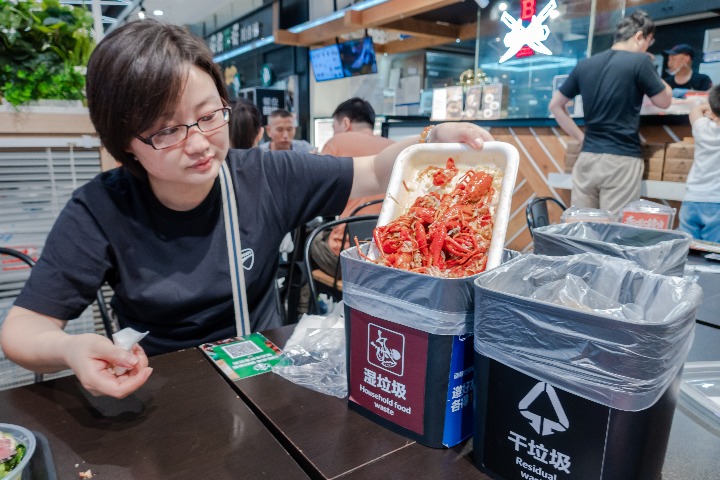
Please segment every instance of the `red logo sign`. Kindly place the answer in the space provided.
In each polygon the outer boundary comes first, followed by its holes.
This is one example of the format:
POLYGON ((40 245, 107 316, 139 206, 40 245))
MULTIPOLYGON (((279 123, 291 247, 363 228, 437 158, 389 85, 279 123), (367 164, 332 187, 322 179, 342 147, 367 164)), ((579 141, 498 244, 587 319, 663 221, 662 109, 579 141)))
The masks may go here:
POLYGON ((644 228, 663 229, 669 229, 670 215, 665 213, 655 213, 633 212, 624 212, 622 218, 621 223, 644 228))

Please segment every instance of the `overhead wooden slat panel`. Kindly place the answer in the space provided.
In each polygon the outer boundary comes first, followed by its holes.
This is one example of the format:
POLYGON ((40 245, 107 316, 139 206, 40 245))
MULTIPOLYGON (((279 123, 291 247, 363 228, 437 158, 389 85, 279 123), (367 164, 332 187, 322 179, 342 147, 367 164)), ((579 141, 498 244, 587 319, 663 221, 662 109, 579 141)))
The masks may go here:
POLYGON ((458 36, 452 39, 442 36, 426 36, 422 37, 418 36, 400 40, 393 41, 383 45, 376 45, 376 52, 392 54, 416 50, 420 50, 448 43, 457 39, 464 40, 475 38, 476 30, 476 22, 473 23, 460 26, 457 30, 458 36))
POLYGON ((460 29, 457 25, 443 24, 410 18, 390 22, 383 24, 383 29, 392 30, 420 37, 426 37, 435 38, 439 37, 448 39, 446 41, 452 41, 459 37, 460 29))
MULTIPOLYGON (((421 0, 405 1, 395 0, 362 10, 346 10, 342 17, 299 32, 294 33, 289 30, 279 28, 280 9, 278 1, 273 4, 273 33, 275 43, 298 46, 310 46, 321 45, 345 34, 364 28, 385 28, 412 34, 415 41, 415 35, 430 40, 430 44, 419 42, 415 49, 447 43, 461 37, 463 30, 457 25, 437 25, 433 22, 411 19, 414 16, 458 3, 463 0, 421 0), (394 26, 385 26, 389 24, 394 26)), ((399 50, 399 45, 392 47, 399 50)), ((400 51, 408 50, 403 47, 400 51)))
POLYGON ((383 45, 379 44, 375 46, 377 53, 382 53, 393 54, 424 49, 435 46, 449 43, 448 39, 444 37, 436 37, 432 38, 424 37, 413 37, 405 39, 393 41, 383 45))
POLYGON ((368 9, 358 12, 360 20, 364 26, 380 27, 386 23, 415 16, 430 11, 454 4, 459 3, 464 0, 404 0, 400 1, 390 1, 368 9))

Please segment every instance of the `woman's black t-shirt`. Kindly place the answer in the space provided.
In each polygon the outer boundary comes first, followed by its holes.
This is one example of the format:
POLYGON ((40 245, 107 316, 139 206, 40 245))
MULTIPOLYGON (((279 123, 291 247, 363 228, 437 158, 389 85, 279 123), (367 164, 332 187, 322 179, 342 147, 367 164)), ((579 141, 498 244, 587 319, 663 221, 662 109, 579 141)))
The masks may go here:
MULTIPOLYGON (((217 180, 208 197, 197 207, 189 211, 174 211, 162 205, 152 193, 148 184, 134 177, 121 167, 101 174, 75 192, 52 228, 41 255, 15 305, 62 320, 75 319, 93 300, 97 290, 105 280, 116 292, 111 304, 122 326, 151 333, 140 343, 150 356, 234 336, 235 328, 227 248, 219 184, 217 180)), ((229 150, 228 160, 236 193, 247 297, 253 332, 280 326, 280 317, 274 299, 273 284, 279 256, 279 246, 285 234, 315 217, 339 214, 347 203, 353 179, 352 159, 283 151, 264 153, 256 148, 248 150, 229 150)))

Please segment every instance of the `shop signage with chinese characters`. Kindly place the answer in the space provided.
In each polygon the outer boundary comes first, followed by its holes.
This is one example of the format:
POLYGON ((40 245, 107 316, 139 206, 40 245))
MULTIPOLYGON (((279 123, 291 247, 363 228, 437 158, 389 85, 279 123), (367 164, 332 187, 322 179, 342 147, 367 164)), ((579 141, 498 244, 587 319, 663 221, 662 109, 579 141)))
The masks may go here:
POLYGON ((520 58, 531 56, 536 52, 551 56, 553 52, 542 43, 548 39, 550 29, 544 23, 557 8, 557 0, 550 0, 536 16, 537 0, 521 0, 520 16, 516 19, 506 11, 502 13, 501 20, 510 30, 503 39, 504 45, 509 49, 499 58, 499 63, 503 63, 513 57, 520 58))
POLYGON ((259 38, 263 37, 263 24, 257 20, 252 22, 244 24, 241 22, 237 22, 226 28, 212 35, 208 39, 208 45, 213 54, 216 55, 251 42, 259 38))

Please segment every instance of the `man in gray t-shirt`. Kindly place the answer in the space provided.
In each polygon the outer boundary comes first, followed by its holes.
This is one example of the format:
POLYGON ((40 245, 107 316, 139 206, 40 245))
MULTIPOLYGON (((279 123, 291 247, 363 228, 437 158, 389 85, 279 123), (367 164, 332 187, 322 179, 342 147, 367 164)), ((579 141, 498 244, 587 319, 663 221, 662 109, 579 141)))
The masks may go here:
POLYGON ((305 140, 295 140, 294 137, 296 132, 295 119, 292 113, 282 109, 279 109, 272 112, 268 117, 268 124, 265 129, 270 141, 260 144, 259 147, 262 151, 279 150, 290 150, 297 151, 301 153, 317 153, 317 149, 305 140))
POLYGON ((644 168, 638 131, 643 96, 647 95, 655 106, 663 108, 670 106, 672 95, 671 89, 657 74, 647 50, 654 42, 655 25, 645 12, 637 11, 619 22, 611 49, 580 61, 553 97, 548 107, 564 131, 584 145, 573 170, 572 205, 579 207, 599 208, 615 212, 630 202, 640 198, 640 184, 644 168), (582 96, 586 128, 584 134, 567 113, 566 104, 578 94, 582 96))

